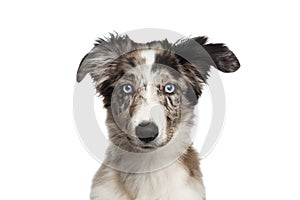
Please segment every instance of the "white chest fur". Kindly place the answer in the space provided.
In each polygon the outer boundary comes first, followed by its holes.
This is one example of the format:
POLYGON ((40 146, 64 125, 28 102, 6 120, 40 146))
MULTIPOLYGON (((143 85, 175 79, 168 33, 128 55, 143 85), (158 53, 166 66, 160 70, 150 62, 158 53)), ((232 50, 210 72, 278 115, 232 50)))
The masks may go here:
MULTIPOLYGON (((198 180, 192 178, 181 164, 176 162, 172 165, 164 169, 159 170, 155 172, 148 173, 142 174, 133 174, 127 175, 124 181, 124 187, 128 193, 136 197, 135 200, 205 200, 205 193, 203 184, 198 180)), ((92 189, 92 195, 99 198, 91 198, 94 200, 106 199, 107 200, 122 199, 127 200, 126 195, 122 195, 122 189, 118 187, 120 187, 121 182, 115 182, 119 179, 113 179, 116 181, 110 181, 103 185, 100 185, 92 189)))

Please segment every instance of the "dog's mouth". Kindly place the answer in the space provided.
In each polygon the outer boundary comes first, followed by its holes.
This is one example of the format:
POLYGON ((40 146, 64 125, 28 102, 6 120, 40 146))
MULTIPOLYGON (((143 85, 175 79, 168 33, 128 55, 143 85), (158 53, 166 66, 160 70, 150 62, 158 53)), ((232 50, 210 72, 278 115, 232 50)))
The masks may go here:
POLYGON ((145 149, 154 149, 158 147, 147 145, 143 145, 145 146, 141 146, 140 148, 145 149))
POLYGON ((131 145, 135 148, 137 148, 143 150, 154 150, 162 146, 164 145, 159 145, 154 142, 153 142, 146 144, 145 144, 137 139, 138 138, 132 138, 128 136, 127 137, 128 142, 129 140, 130 145, 131 145))

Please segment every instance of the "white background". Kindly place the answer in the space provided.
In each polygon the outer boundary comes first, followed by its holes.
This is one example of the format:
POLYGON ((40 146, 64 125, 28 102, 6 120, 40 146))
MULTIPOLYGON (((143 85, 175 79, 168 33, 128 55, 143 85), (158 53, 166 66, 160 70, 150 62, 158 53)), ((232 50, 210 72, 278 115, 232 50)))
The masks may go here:
POLYGON ((300 161, 299 94, 300 81, 299 50, 299 7, 296 1, 287 0, 283 1, 188 1, 119 1, 107 2, 93 1, 0 1, 0 68, 0 87, 1 93, 0 120, 0 199, 6 200, 17 199, 88 199, 91 180, 99 165, 86 151, 81 144, 76 132, 72 114, 72 97, 77 67, 81 59, 92 47, 94 39, 114 30, 120 32, 141 28, 162 28, 193 36, 208 35, 211 42, 225 42, 236 54, 243 66, 238 72, 231 74, 221 74, 227 99, 227 107, 226 120, 221 139, 212 153, 202 161, 202 167, 208 200, 218 200, 222 199, 239 200, 267 199, 278 200, 299 200, 300 161))

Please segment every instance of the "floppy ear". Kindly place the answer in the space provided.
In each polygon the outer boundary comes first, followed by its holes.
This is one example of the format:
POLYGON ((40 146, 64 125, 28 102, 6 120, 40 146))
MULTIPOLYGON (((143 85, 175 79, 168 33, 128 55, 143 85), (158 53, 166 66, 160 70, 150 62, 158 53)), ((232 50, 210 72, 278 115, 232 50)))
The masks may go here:
POLYGON ((90 74, 92 78, 96 84, 96 89, 99 94, 103 96, 104 107, 110 106, 111 100, 111 95, 114 88, 114 84, 123 74, 124 69, 118 66, 118 59, 120 59, 122 55, 134 50, 136 44, 126 35, 122 36, 110 34, 110 38, 102 39, 97 40, 95 46, 82 60, 79 66, 77 73, 77 82, 79 82, 87 75, 85 74, 90 74))
POLYGON ((206 81, 209 75, 210 66, 213 66, 223 72, 233 72, 237 70, 240 66, 239 62, 234 53, 230 50, 225 45, 220 43, 214 44, 207 44, 208 37, 197 37, 195 38, 191 38, 179 40, 173 44, 172 49, 175 53, 181 65, 178 69, 180 73, 184 76, 186 81, 191 87, 187 92, 188 99, 192 99, 193 104, 196 105, 198 99, 202 92, 202 86, 206 81))
POLYGON ((106 38, 106 40, 102 39, 98 39, 93 49, 86 55, 85 55, 80 64, 77 73, 77 82, 79 82, 89 73, 95 82, 102 82, 108 79, 110 74, 109 71, 110 71, 115 60, 125 53, 129 51, 132 46, 133 42, 127 35, 122 36, 110 34, 110 39, 106 38))
POLYGON ((240 65, 239 61, 235 55, 227 46, 222 43, 211 43, 207 44, 208 37, 197 37, 196 38, 192 38, 205 49, 213 60, 215 64, 215 67, 221 71, 226 73, 230 72, 234 72, 239 69, 240 65))

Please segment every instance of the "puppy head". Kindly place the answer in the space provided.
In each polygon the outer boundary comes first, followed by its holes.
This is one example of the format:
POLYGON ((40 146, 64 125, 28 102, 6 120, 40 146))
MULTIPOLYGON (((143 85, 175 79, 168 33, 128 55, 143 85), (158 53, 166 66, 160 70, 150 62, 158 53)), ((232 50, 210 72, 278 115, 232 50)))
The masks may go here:
POLYGON ((223 44, 207 44, 207 38, 203 37, 181 40, 173 44, 169 43, 167 40, 159 41, 155 41, 143 44, 134 42, 127 36, 110 35, 109 39, 99 39, 92 50, 82 59, 77 74, 77 81, 80 82, 86 74, 90 74, 94 81, 98 92, 103 96, 104 106, 107 110, 107 124, 109 131, 110 140, 117 146, 127 150, 144 150, 155 149, 165 145, 173 138, 179 128, 179 126, 189 128, 193 125, 193 111, 194 107, 197 103, 202 91, 202 86, 207 80, 210 66, 214 66, 221 71, 226 72, 233 72, 237 70, 240 65, 234 54, 223 44))

